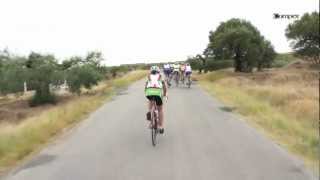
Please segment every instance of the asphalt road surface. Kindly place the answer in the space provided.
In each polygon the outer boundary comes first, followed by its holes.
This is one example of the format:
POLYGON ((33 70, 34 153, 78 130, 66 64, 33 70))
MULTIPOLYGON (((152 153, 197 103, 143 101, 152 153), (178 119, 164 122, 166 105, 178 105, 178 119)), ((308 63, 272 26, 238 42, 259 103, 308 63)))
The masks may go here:
POLYGON ((106 103, 78 126, 25 163, 6 175, 5 180, 203 180, 303 180, 316 179, 304 166, 302 162, 248 125, 236 115, 232 114, 227 107, 208 95, 198 87, 194 86, 189 89, 181 87, 169 89, 169 98, 165 106, 165 134, 159 137, 159 143, 156 147, 152 147, 150 131, 147 127, 145 116, 147 105, 143 92, 143 82, 139 81, 117 95, 113 100, 106 103))

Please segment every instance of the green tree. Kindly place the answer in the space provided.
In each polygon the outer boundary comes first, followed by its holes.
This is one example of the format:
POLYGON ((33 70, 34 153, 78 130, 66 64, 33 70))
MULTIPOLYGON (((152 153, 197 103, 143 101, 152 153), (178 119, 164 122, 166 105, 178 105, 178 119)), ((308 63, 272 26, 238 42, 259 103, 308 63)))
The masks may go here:
MULTIPOLYGON (((273 48, 269 42, 265 40, 263 36, 261 36, 259 31, 249 22, 244 20, 238 19, 232 19, 225 22, 221 23, 217 29, 213 33, 211 30, 209 37, 209 44, 207 48, 215 59, 233 59, 234 63, 235 71, 242 72, 252 72, 253 68, 258 66, 258 64, 261 69, 265 63, 267 57, 273 57, 264 53, 270 53, 264 48, 271 48, 274 53, 273 48)), ((274 59, 268 59, 268 61, 272 61, 274 59)))
POLYGON ((97 85, 99 81, 104 77, 102 75, 94 66, 87 64, 83 65, 80 65, 73 67, 69 70, 67 74, 67 78, 66 78, 71 92, 80 95, 81 91, 82 86, 83 87, 87 89, 91 89, 93 87, 91 86, 97 85))
POLYGON ((263 50, 261 59, 258 61, 258 65, 257 67, 259 71, 263 69, 264 68, 271 68, 271 66, 277 54, 276 53, 274 50, 274 48, 271 43, 271 42, 266 40, 266 41, 263 42, 263 50))
POLYGON ((291 41, 292 46, 296 53, 296 54, 301 56, 305 59, 307 60, 311 60, 313 63, 320 64, 320 36, 319 31, 320 33, 319 26, 319 12, 314 12, 310 14, 309 13, 305 13, 301 18, 302 19, 297 20, 290 24, 288 26, 285 33, 286 37, 291 41))
POLYGON ((22 59, 18 58, 14 58, 9 60, 3 61, 2 62, 0 69, 0 94, 7 95, 5 94, 14 93, 23 92, 24 87, 23 83, 27 80, 26 77, 26 69, 24 66, 22 59))
POLYGON ((0 50, 0 94, 5 95, 10 93, 14 93, 23 92, 24 85, 23 85, 26 80, 26 71, 25 64, 26 58, 19 56, 14 55, 10 53, 8 49, 3 49, 5 50, 0 50))
POLYGON ((206 74, 207 70, 206 65, 206 58, 201 55, 202 54, 197 54, 196 57, 197 61, 200 62, 199 68, 200 66, 199 71, 199 73, 202 73, 203 70, 206 74))
POLYGON ((31 100, 29 105, 34 106, 39 105, 47 103, 56 103, 54 94, 50 91, 50 86, 56 86, 62 84, 62 74, 59 68, 57 61, 53 55, 43 55, 36 53, 32 52, 29 56, 25 66, 28 68, 28 84, 35 90, 35 94, 31 100))
POLYGON ((200 74, 200 70, 202 69, 202 64, 198 58, 194 57, 191 57, 191 56, 187 58, 186 62, 189 63, 192 68, 192 69, 197 70, 198 70, 200 74))
POLYGON ((83 63, 85 64, 89 64, 93 65, 93 66, 98 68, 101 67, 102 60, 103 62, 104 60, 102 53, 97 51, 91 51, 93 52, 89 52, 85 58, 83 59, 83 63))
POLYGON ((66 70, 74 66, 78 65, 82 62, 82 58, 78 56, 73 56, 75 57, 72 57, 69 59, 64 60, 60 66, 61 66, 62 70, 66 70))
POLYGON ((103 75, 107 70, 103 65, 102 67, 101 62, 104 60, 101 52, 89 52, 86 57, 83 58, 78 56, 70 58, 69 60, 65 60, 62 64, 62 67, 65 71, 65 79, 66 79, 71 92, 73 93, 77 93, 79 95, 81 92, 81 88, 83 87, 87 89, 91 89, 92 87, 93 86, 98 84, 98 82, 102 80, 103 76, 103 75))

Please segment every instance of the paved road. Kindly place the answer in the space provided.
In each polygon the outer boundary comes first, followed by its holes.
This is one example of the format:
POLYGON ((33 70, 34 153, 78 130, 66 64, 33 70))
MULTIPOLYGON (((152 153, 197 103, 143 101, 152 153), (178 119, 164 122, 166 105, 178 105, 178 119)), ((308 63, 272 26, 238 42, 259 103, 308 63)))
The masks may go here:
POLYGON ((229 180, 305 180, 312 179, 311 175, 307 172, 300 161, 291 156, 284 150, 257 132, 229 112, 223 111, 223 105, 195 86, 190 89, 182 88, 171 88, 169 94, 169 100, 166 105, 165 111, 166 117, 166 131, 164 136, 160 137, 158 146, 154 148, 151 144, 150 131, 146 128, 147 124, 145 119, 146 102, 143 96, 143 82, 139 81, 114 98, 114 100, 105 104, 65 137, 45 149, 30 161, 14 170, 4 179, 9 180, 145 180, 229 180))

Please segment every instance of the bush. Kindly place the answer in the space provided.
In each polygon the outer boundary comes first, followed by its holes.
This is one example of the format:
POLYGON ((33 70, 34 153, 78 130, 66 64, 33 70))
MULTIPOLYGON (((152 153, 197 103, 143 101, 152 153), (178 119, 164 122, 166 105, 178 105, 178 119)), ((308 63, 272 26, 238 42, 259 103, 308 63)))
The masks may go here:
POLYGON ((91 89, 92 86, 97 85, 99 81, 103 78, 102 74, 93 66, 89 64, 85 64, 87 65, 81 65, 73 67, 67 72, 67 81, 71 92, 74 93, 80 94, 81 92, 81 88, 84 87, 87 89, 91 89))
POLYGON ((0 67, 0 94, 6 95, 4 94, 14 93, 23 92, 24 86, 23 84, 26 79, 26 71, 21 62, 17 60, 11 60, 3 63, 2 67, 0 67))
POLYGON ((206 62, 206 69, 209 71, 217 70, 222 69, 233 67, 234 61, 232 60, 209 60, 207 61, 206 62))
POLYGON ((50 55, 43 55, 36 53, 31 53, 29 56, 28 60, 26 62, 27 72, 27 78, 30 85, 35 91, 36 92, 33 98, 29 102, 31 106, 42 105, 40 104, 51 103, 55 103, 55 99, 53 94, 51 93, 50 88, 50 84, 53 85, 59 85, 63 83, 62 79, 63 79, 61 70, 58 68, 58 64, 57 61, 54 56, 50 55))
POLYGON ((29 102, 29 105, 33 107, 33 106, 37 106, 43 104, 49 103, 51 104, 55 104, 56 102, 56 96, 54 94, 50 93, 43 93, 39 91, 36 91, 35 95, 32 98, 29 102))
POLYGON ((292 54, 290 53, 282 53, 284 54, 279 54, 276 56, 274 61, 273 62, 271 66, 274 67, 281 67, 285 66, 294 61, 298 59, 292 54))

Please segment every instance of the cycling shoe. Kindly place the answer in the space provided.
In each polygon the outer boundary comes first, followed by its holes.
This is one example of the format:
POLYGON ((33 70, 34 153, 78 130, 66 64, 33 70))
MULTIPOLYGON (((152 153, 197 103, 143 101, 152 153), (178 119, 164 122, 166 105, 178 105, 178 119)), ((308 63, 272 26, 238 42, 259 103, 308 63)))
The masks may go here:
POLYGON ((164 133, 164 128, 160 128, 162 129, 159 129, 159 133, 162 134, 164 133))

